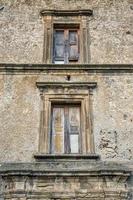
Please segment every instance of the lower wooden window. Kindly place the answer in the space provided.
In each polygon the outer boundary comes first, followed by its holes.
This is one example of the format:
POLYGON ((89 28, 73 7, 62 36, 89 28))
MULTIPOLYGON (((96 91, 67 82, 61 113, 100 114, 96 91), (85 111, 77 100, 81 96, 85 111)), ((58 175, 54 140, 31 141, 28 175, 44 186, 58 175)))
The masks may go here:
POLYGON ((39 152, 45 154, 76 154, 83 154, 94 153, 94 149, 93 126, 93 117, 92 113, 93 109, 92 104, 93 106, 93 90, 96 86, 95 82, 84 83, 82 82, 68 82, 37 82, 37 86, 40 91, 41 102, 40 100, 40 124, 39 147, 39 152))
POLYGON ((81 121, 80 117, 81 115, 81 110, 80 105, 76 104, 78 105, 64 104, 65 105, 54 104, 52 106, 51 129, 50 148, 51 153, 56 154, 70 153, 71 154, 80 153, 81 145, 81 121))

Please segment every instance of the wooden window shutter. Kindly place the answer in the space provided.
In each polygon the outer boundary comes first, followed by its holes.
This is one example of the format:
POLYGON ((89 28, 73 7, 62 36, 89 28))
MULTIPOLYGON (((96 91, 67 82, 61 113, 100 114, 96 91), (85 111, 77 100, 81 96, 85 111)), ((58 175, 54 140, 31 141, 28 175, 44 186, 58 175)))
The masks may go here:
POLYGON ((65 49, 63 48, 65 48, 64 43, 64 30, 56 30, 54 33, 54 60, 62 60, 60 61, 64 60, 64 53, 65 49))
POLYGON ((52 153, 58 154, 63 153, 64 153, 64 108, 62 107, 55 107, 57 106, 53 107, 53 111, 52 124, 52 136, 51 147, 52 153))
POLYGON ((79 34, 78 30, 69 30, 69 61, 78 61, 79 59, 79 34))
POLYGON ((70 153, 79 153, 80 149, 79 144, 80 126, 80 107, 75 107, 76 106, 72 107, 69 107, 69 128, 68 126, 69 132, 69 137, 70 139, 69 138, 70 144, 70 153))
POLYGON ((79 139, 80 135, 80 106, 61 105, 54 105, 52 109, 52 123, 51 142, 51 153, 57 154, 64 153, 79 153, 80 151, 80 143, 79 139))

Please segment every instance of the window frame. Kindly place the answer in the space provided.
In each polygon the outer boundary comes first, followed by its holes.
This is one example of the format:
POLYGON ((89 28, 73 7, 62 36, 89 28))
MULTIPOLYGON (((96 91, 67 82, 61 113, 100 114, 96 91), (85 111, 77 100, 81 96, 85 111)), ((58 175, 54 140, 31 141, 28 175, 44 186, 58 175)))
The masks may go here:
MULTIPOLYGON (((53 151, 53 129, 52 131, 53 127, 53 108, 58 107, 56 108, 60 107, 64 108, 65 111, 65 108, 70 109, 68 108, 78 107, 80 110, 80 127, 79 125, 80 129, 79 134, 70 134, 70 132, 64 130, 64 154, 73 154, 70 151, 71 147, 70 140, 70 135, 78 135, 78 152, 74 154, 80 154, 82 149, 82 144, 81 129, 81 104, 77 103, 71 104, 73 103, 65 103, 59 102, 55 104, 52 103, 51 108, 51 118, 50 123, 51 121, 50 128, 50 153, 54 152, 53 151)), ((69 122, 68 118, 66 119, 65 117, 66 117, 64 113, 64 125, 65 127, 65 121, 67 121, 68 124, 69 122)), ((67 126, 67 130, 69 129, 67 126)))
POLYGON ((80 63, 81 58, 80 49, 80 29, 79 24, 75 25, 76 24, 71 25, 73 24, 64 25, 66 24, 56 24, 54 25, 53 34, 53 47, 52 62, 53 64, 57 64, 54 62, 61 62, 59 61, 65 62, 62 64, 73 64, 80 63), (64 60, 63 60, 59 58, 56 61, 55 54, 55 43, 56 31, 60 31, 64 32, 64 46, 65 46, 64 50, 64 60), (78 37, 77 41, 78 45, 77 43, 78 51, 78 58, 76 59, 71 59, 70 60, 69 55, 68 56, 66 55, 69 54, 69 49, 70 51, 69 46, 70 48, 69 39, 69 34, 72 30, 73 31, 77 32, 77 37, 78 37), (67 40, 67 44, 65 45, 65 43, 67 40))
POLYGON ((94 142, 93 133, 92 102, 92 92, 95 87, 96 87, 96 83, 84 83, 86 84, 80 83, 71 83, 73 84, 65 83, 37 83, 37 87, 40 89, 41 101, 40 121, 40 125, 39 146, 39 152, 45 154, 50 154, 50 142, 51 120, 51 108, 52 104, 56 104, 60 103, 64 104, 68 103, 69 104, 81 104, 81 120, 82 118, 81 127, 81 139, 82 137, 81 145, 82 149, 81 150, 81 154, 87 154, 94 153, 94 142))
POLYGON ((62 27, 62 26, 69 27, 74 27, 74 29, 77 25, 80 29, 80 39, 79 37, 80 45, 80 59, 78 63, 89 63, 90 59, 90 51, 89 28, 89 21, 91 16, 93 16, 93 14, 92 10, 88 10, 75 10, 71 11, 67 10, 43 10, 41 13, 42 19, 43 17, 44 27, 44 32, 43 51, 43 57, 42 59, 43 63, 50 64, 54 63, 53 62, 53 40, 54 28, 55 26, 62 27))

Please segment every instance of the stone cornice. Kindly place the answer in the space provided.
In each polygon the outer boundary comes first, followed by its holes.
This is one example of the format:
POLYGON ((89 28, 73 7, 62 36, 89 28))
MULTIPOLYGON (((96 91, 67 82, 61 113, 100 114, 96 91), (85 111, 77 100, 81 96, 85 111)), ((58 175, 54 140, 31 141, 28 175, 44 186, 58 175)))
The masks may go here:
POLYGON ((90 16, 93 15, 93 11, 89 9, 81 9, 77 10, 43 10, 39 13, 43 16, 51 15, 49 16, 53 15, 52 16, 54 15, 55 16, 84 16, 82 15, 86 16, 90 16))
POLYGON ((23 176, 27 175, 32 176, 30 175, 45 176, 55 176, 59 175, 68 176, 72 175, 83 176, 93 176, 91 175, 98 176, 112 176, 110 175, 119 176, 125 176, 127 177, 131 175, 132 169, 130 169, 125 165, 120 163, 114 162, 91 161, 84 160, 77 160, 75 159, 70 161, 69 159, 65 160, 55 159, 56 160, 50 159, 49 160, 41 162, 27 163, 1 163, 0 166, 0 175, 4 176, 17 175, 23 176))
POLYGON ((79 72, 98 73, 133 73, 133 64, 75 64, 77 65, 69 64, 58 65, 52 64, 14 64, 0 63, 0 73, 39 73, 46 73, 51 71, 58 72, 69 72, 74 71, 79 72))
POLYGON ((46 88, 50 87, 55 88, 53 87, 58 88, 58 87, 65 88, 65 87, 72 88, 80 88, 78 87, 82 88, 80 87, 85 88, 95 88, 97 85, 97 83, 93 82, 73 82, 69 81, 67 82, 37 82, 36 84, 38 88, 46 88))

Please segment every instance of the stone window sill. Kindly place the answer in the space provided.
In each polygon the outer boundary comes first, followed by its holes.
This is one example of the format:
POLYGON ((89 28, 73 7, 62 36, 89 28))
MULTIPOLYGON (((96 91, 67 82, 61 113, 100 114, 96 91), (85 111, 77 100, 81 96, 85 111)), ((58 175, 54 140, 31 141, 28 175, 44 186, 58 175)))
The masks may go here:
POLYGON ((46 160, 51 159, 49 160, 57 159, 62 160, 60 159, 64 160, 62 159, 77 160, 82 160, 86 159, 91 160, 89 159, 98 160, 100 159, 100 156, 97 154, 50 154, 36 153, 35 155, 34 153, 34 158, 37 160, 46 160))

